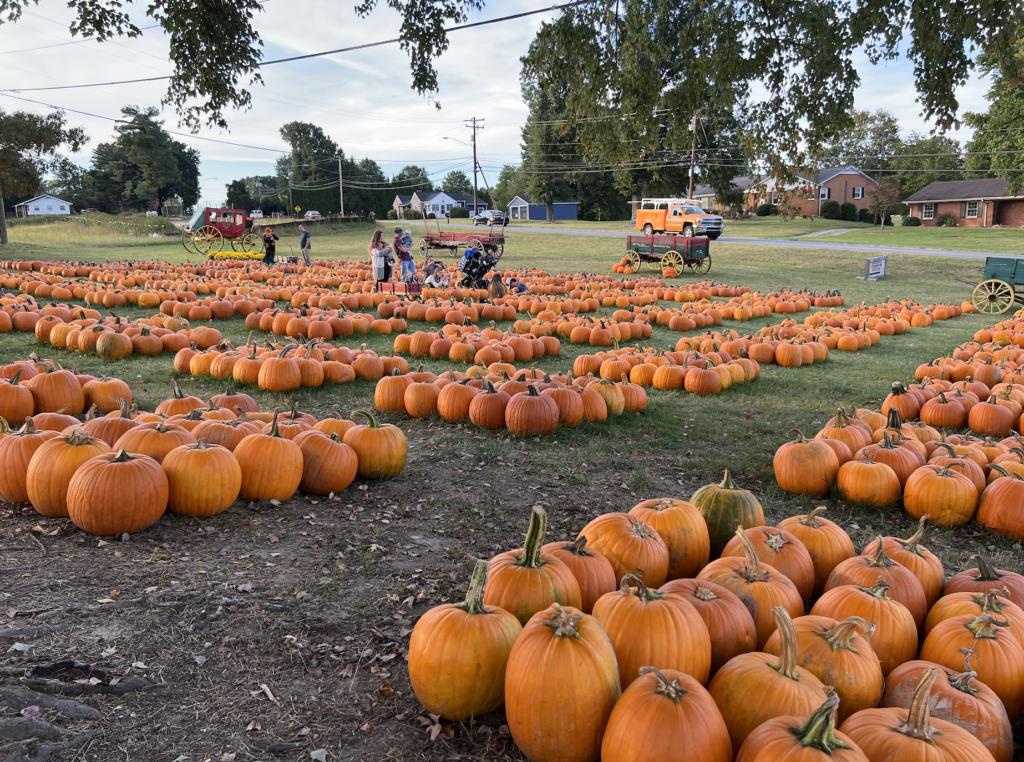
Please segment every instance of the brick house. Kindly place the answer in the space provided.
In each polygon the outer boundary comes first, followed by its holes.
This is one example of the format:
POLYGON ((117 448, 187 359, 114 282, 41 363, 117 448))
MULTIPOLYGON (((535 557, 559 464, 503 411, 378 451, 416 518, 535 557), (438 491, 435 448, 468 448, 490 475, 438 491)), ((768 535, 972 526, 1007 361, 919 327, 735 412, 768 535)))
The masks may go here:
MULTIPOLYGON (((722 211, 730 209, 731 205, 721 198, 711 186, 703 185, 697 185, 694 189, 693 198, 704 210, 709 211, 715 210, 722 211)), ((759 181, 755 177, 743 175, 732 178, 731 182, 734 188, 746 194, 751 187, 759 181)))
POLYGON ((934 226, 947 215, 951 216, 959 227, 990 227, 997 225, 1012 227, 1024 227, 1024 193, 1011 194, 1006 180, 995 178, 981 178, 968 180, 932 182, 906 199, 911 215, 920 218, 924 226, 934 226))
POLYGON ((821 169, 816 174, 797 172, 793 181, 779 182, 772 178, 765 178, 750 186, 745 195, 747 211, 754 212, 759 204, 769 203, 779 206, 785 202, 794 207, 799 215, 813 217, 820 216, 821 207, 827 200, 835 201, 840 204, 851 203, 858 209, 869 209, 872 192, 878 187, 878 182, 858 168, 850 166, 821 169))

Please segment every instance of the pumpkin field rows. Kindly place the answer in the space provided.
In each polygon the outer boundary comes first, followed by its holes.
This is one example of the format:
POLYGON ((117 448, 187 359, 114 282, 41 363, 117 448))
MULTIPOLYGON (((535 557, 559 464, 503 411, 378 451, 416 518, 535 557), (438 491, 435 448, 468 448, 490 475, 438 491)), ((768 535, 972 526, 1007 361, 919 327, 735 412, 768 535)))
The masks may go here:
MULTIPOLYGON (((917 707, 916 728, 945 720, 921 717, 922 697, 946 684, 948 675, 913 666, 915 656, 989 681, 1006 724, 961 743, 1010 762, 1024 695, 993 671, 985 642, 1017 637, 1016 589, 971 603, 942 598, 985 589, 948 580, 969 569, 983 580, 1024 571, 1017 492, 985 509, 985 491, 1024 472, 1014 434, 1022 426, 1024 326, 962 311, 970 265, 893 255, 887 282, 864 282, 855 255, 715 247, 716 280, 603 274, 614 242, 584 238, 568 268, 539 233, 503 260, 534 292, 483 303, 479 291, 427 292, 420 304, 372 293, 364 260, 328 259, 312 269, 233 262, 177 264, 152 258, 160 247, 140 247, 139 262, 69 262, 37 250, 0 265, 0 403, 13 430, 0 436, 0 457, 19 446, 23 464, 0 477, 4 569, 14 581, 4 593, 9 670, 27 689, 64 692, 78 680, 95 681, 75 699, 100 713, 69 717, 42 707, 42 718, 85 759, 143 756, 158 747, 172 759, 305 759, 321 748, 337 759, 595 759, 627 759, 630 746, 666 731, 630 717, 665 695, 705 722, 702 759, 726 762, 771 738, 761 721, 787 712, 809 718, 807 737, 828 736, 828 717, 867 752, 887 706, 917 707), (503 608, 504 658, 490 672, 516 678, 456 694, 452 663, 420 629, 464 618, 489 618, 503 608), (880 657, 875 666, 849 663, 863 683, 820 681, 811 657, 818 631, 880 657), (33 453, 84 447, 74 438, 93 437, 94 459, 70 469, 62 502, 44 491, 33 453), (665 610, 688 635, 666 651, 628 652, 640 616, 628 608, 665 610), (568 679, 557 662, 540 669, 545 638, 570 636, 595 644, 592 665, 568 679), (379 423, 408 445, 386 463, 357 440, 379 423), (573 724, 544 700, 571 685, 592 698, 573 724), (763 578, 778 588, 750 614, 750 644, 742 645, 747 584, 763 578), (1011 619, 1009 630, 980 620, 973 646, 944 624, 959 616, 999 618, 1011 619), (548 592, 527 601, 522 574, 562 564, 548 592), (743 695, 789 695, 784 680, 809 669, 794 703, 746 705, 743 695), (870 621, 870 613, 905 604, 912 634, 870 621), (820 565, 817 533, 836 527, 834 564, 820 565), (605 556, 611 564, 585 586, 575 563, 605 556), (716 508, 715 490, 750 494, 746 509, 716 508), (715 601, 742 601, 723 631, 714 630, 715 601), (68 401, 36 379, 57 374, 75 381, 68 401), (686 549, 671 516, 705 537, 703 550, 686 549), (855 602, 845 586, 875 589, 881 569, 887 587, 855 602), (949 482, 961 490, 956 508, 934 496, 949 482), (900 575, 919 546, 931 565, 900 575), (966 670, 956 644, 974 648, 966 670), (123 523, 133 506, 146 520, 123 523)), ((347 230, 325 244, 347 254, 354 245, 347 230)))

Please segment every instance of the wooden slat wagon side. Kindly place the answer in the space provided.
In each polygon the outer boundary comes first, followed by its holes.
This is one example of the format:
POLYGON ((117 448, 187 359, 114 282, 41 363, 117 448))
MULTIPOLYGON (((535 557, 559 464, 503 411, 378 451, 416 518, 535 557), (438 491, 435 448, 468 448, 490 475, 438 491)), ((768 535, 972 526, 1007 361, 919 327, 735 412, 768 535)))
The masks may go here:
POLYGON ((654 264, 663 272, 670 268, 681 274, 684 267, 695 273, 707 273, 711 267, 709 240, 707 236, 689 236, 666 234, 659 235, 627 236, 627 250, 625 256, 628 266, 636 273, 644 263, 654 264))

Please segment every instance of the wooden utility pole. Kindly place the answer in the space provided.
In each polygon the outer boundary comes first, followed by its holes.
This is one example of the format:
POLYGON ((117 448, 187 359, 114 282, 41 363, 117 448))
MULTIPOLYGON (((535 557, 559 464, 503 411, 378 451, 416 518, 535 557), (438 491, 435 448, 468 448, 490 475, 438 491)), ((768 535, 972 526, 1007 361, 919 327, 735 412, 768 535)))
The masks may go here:
POLYGON ((339 216, 344 217, 344 197, 343 186, 342 163, 342 155, 339 150, 338 161, 338 168, 339 176, 338 180, 339 184, 339 216))
POLYGON ((483 123, 486 119, 474 117, 466 119, 466 127, 469 127, 472 131, 473 167, 473 209, 471 217, 475 217, 478 213, 477 198, 478 192, 477 177, 478 173, 477 150, 477 141, 476 139, 478 130, 484 129, 483 123))

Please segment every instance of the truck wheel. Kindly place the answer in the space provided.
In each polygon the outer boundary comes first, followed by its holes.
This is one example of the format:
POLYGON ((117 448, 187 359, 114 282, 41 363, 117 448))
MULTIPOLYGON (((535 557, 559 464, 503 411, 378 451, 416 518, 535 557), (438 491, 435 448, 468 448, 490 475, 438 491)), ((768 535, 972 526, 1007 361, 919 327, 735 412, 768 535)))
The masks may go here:
POLYGON ((649 236, 652 235, 654 231, 653 226, 650 222, 644 225, 643 230, 644 234, 649 236))
POLYGON ((688 237, 692 237, 694 232, 692 225, 687 224, 683 226, 682 232, 683 236, 688 237))

